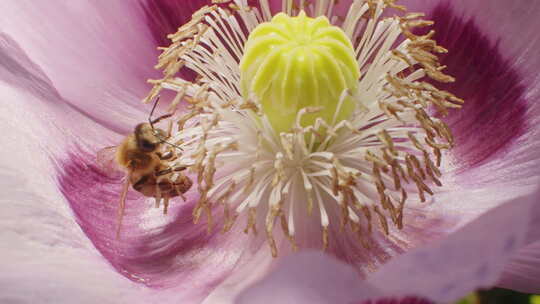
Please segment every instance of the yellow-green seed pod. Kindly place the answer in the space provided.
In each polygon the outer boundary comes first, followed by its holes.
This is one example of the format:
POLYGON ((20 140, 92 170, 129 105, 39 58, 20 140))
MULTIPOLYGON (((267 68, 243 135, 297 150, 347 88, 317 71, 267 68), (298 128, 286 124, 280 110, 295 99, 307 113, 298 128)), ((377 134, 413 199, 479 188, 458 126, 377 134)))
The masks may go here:
MULTIPOLYGON (((339 28, 330 24, 326 17, 309 18, 303 11, 295 18, 282 13, 275 16, 271 22, 262 23, 252 31, 244 48, 244 55, 240 63, 242 96, 247 99, 255 95, 262 105, 262 109, 277 132, 287 132, 293 127, 298 111, 307 107, 322 107, 321 112, 305 115, 301 122, 302 126, 312 125, 317 117, 322 117, 329 125, 333 122, 341 94, 347 89, 355 91, 360 74, 353 47, 345 33, 339 28)), ((348 96, 338 111, 336 122, 346 119, 355 109, 354 101, 348 96)))

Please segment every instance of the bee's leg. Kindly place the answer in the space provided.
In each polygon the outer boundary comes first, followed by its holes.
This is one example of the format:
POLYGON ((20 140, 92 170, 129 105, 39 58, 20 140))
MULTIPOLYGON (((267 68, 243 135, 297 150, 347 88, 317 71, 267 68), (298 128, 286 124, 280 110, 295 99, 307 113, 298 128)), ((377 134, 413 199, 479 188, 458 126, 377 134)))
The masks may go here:
POLYGON ((164 167, 166 168, 155 172, 155 176, 158 177, 162 176, 175 172, 180 172, 185 170, 188 168, 185 166, 179 166, 175 167, 164 167))
POLYGON ((164 209, 162 213, 167 214, 169 203, 169 201, 172 194, 174 197, 174 193, 171 191, 174 191, 174 186, 169 179, 162 179, 164 180, 158 182, 157 184, 161 193, 163 193, 164 205, 164 209))
POLYGON ((191 179, 188 177, 182 174, 174 184, 174 188, 185 203, 186 199, 183 194, 188 191, 191 187, 193 183, 191 179))
POLYGON ((137 191, 141 192, 140 191, 145 183, 148 181, 149 177, 148 175, 144 175, 146 176, 142 176, 138 181, 134 183, 132 187, 137 191))
POLYGON ((162 176, 168 174, 172 172, 173 170, 172 168, 168 167, 168 168, 161 170, 160 170, 155 173, 156 177, 162 176))
POLYGON ((164 207, 163 214, 166 215, 168 211, 169 201, 170 198, 169 195, 165 195, 164 198, 164 207))
POLYGON ((118 213, 117 224, 116 239, 119 239, 120 235, 122 221, 124 213, 126 196, 128 191, 131 177, 131 173, 130 171, 128 175, 125 179, 125 180, 120 197, 118 213))
POLYGON ((175 155, 173 151, 168 151, 164 153, 156 153, 160 159, 161 160, 173 160, 173 157, 175 157, 175 155))
POLYGON ((161 197, 162 195, 160 187, 158 183, 156 183, 155 200, 155 208, 159 208, 160 206, 161 197))
POLYGON ((176 172, 180 172, 185 170, 188 168, 185 166, 180 166, 172 168, 173 171, 176 172))

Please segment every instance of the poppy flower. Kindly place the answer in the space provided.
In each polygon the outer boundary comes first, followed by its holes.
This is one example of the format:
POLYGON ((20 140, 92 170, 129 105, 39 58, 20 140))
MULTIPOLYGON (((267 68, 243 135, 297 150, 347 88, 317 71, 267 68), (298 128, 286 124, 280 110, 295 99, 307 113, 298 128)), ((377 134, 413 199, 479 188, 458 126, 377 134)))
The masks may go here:
POLYGON ((434 35, 415 26, 430 24, 418 15, 404 15, 393 1, 320 2, 294 5, 289 1, 261 1, 246 9, 247 1, 224 2, 212 8, 205 8, 189 20, 206 1, 141 1, 137 3, 37 3, 29 1, 7 1, 1 4, 4 15, 0 48, 5 143, 2 179, 7 201, 1 222, 5 235, 2 299, 24 302, 214 302, 241 301, 270 303, 280 299, 321 303, 414 297, 436 301, 451 301, 477 288, 497 285, 529 292, 538 291, 538 221, 536 103, 536 18, 540 5, 525 1, 451 1, 402 1, 409 11, 423 11, 433 23, 434 35), (121 237, 116 237, 118 200, 123 178, 106 171, 95 158, 101 148, 119 143, 140 122, 147 120, 150 107, 136 101, 158 95, 164 100, 184 100, 177 112, 185 124, 169 138, 183 148, 177 164, 192 167, 187 175, 195 182, 185 201, 173 199, 165 217, 152 200, 134 191, 128 193, 121 237), (306 85, 280 80, 291 64, 303 68, 294 50, 280 57, 269 52, 280 40, 249 44, 253 36, 296 26, 323 28, 322 45, 330 51, 309 62, 333 67, 307 73, 320 83, 306 85), (327 87, 335 88, 333 92, 316 94, 305 89, 327 87), (274 17, 276 24, 255 28, 274 17), (151 68, 157 62, 164 75, 151 68), (343 59, 337 66, 331 57, 343 59), (298 155, 311 163, 296 161, 298 155), (352 56, 358 67, 348 61, 352 56))

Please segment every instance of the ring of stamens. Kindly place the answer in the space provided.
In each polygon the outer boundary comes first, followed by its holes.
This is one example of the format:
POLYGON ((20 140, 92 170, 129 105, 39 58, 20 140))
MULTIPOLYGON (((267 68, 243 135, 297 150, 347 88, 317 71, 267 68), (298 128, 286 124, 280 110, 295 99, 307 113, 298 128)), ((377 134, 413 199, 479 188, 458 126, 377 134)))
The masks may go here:
MULTIPOLYGON (((314 124, 306 127, 299 124, 303 115, 318 112, 320 108, 307 107, 298 112, 296 125, 291 131, 276 134, 256 98, 242 99, 240 91, 239 63, 248 32, 271 18, 268 1, 260 1, 260 9, 247 7, 243 0, 217 2, 229 4, 229 8, 205 6, 193 15, 193 19, 169 37, 172 41, 171 47, 163 48, 157 67, 164 71, 164 79, 150 81, 155 85, 146 100, 152 100, 163 89, 177 91, 170 108, 175 108, 182 99, 189 103, 189 109, 177 122, 178 129, 172 141, 183 148, 182 155, 177 161, 177 166, 186 166, 197 175, 196 184, 201 197, 193 211, 194 222, 198 222, 205 213, 209 232, 213 227, 213 209, 222 209, 224 220, 222 231, 229 231, 240 216, 246 219, 245 232, 258 233, 257 213, 265 212, 264 228, 273 256, 278 255, 274 229, 278 221, 284 236, 291 241, 293 248, 297 247, 296 230, 301 208, 320 221, 323 249, 329 246, 330 209, 340 210, 339 228, 350 227, 364 247, 369 247, 368 235, 379 231, 386 235, 404 226, 404 210, 407 201, 427 201, 427 195, 434 195, 433 186, 440 186, 443 151, 451 148, 454 142, 450 129, 442 120, 433 116, 433 111, 443 116, 451 109, 460 107, 464 101, 422 79, 427 77, 442 83, 455 80, 444 73, 435 54, 447 52, 432 39, 434 32, 421 36, 412 33, 414 28, 431 25, 430 21, 421 20, 422 14, 408 14, 402 17, 382 18, 384 8, 405 9, 390 0, 355 0, 342 22, 336 16, 330 20, 338 23, 353 43, 362 76, 355 91, 344 90, 340 99, 351 98, 357 102, 357 109, 349 119, 332 123, 317 118, 314 124), (188 67, 200 76, 192 83, 176 76, 182 67, 188 67)), ((301 2, 296 8, 292 0, 283 1, 283 11, 293 16, 303 9, 311 16, 332 15, 334 1, 301 2)))

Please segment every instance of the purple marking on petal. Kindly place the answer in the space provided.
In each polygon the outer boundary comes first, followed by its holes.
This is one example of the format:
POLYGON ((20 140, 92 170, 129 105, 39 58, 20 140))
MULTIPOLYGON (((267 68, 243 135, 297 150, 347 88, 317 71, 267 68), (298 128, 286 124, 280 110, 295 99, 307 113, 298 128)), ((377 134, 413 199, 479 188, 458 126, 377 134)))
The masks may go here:
MULTIPOLYGON (((157 45, 161 47, 167 47, 172 43, 167 37, 167 35, 175 33, 179 27, 188 22, 191 18, 193 13, 205 5, 211 4, 211 0, 145 0, 143 6, 149 28, 152 35, 157 45)), ((196 73, 187 68, 183 68, 180 73, 183 78, 190 80, 196 79, 196 73)))
POLYGON ((372 300, 368 300, 361 303, 362 304, 433 304, 435 303, 425 299, 412 296, 408 297, 400 298, 391 298, 372 300))
MULTIPOLYGON (((154 288, 189 288, 186 292, 190 292, 205 295, 226 278, 237 265, 241 255, 250 256, 246 251, 254 252, 258 249, 243 237, 237 235, 244 235, 236 228, 225 234, 217 233, 216 229, 209 235, 206 230, 206 223, 193 224, 191 213, 197 197, 192 193, 187 193, 188 201, 184 203, 179 199, 172 199, 168 215, 164 215, 158 210, 149 217, 142 216, 148 212, 153 204, 131 189, 128 195, 120 239, 115 238, 118 202, 122 181, 109 175, 97 166, 94 155, 76 149, 67 159, 59 162, 59 187, 72 209, 81 228, 99 251, 112 265, 120 273, 129 279, 154 288), (151 222, 165 216, 163 223, 151 222)), ((222 219, 214 218, 217 227, 222 219)))
MULTIPOLYGON (((373 268, 377 268, 383 265, 396 256, 403 254, 411 247, 421 245, 444 236, 455 227, 457 219, 447 215, 443 216, 420 209, 412 207, 405 207, 404 226, 402 230, 394 230, 390 239, 381 232, 377 232, 379 222, 373 221, 372 233, 367 232, 367 227, 361 226, 363 242, 358 238, 358 234, 349 230, 341 231, 340 227, 329 227, 329 246, 325 252, 352 266, 364 277, 368 277, 373 268), (362 242, 366 243, 368 247, 363 247, 362 242)), ((297 244, 302 248, 310 248, 320 250, 321 243, 319 231, 311 231, 311 235, 306 235, 299 231, 297 235, 297 244)), ((338 210, 328 210, 330 218, 339 218, 338 210)))
MULTIPOLYGON (((144 0, 143 8, 145 12, 148 26, 157 45, 163 47, 169 46, 171 42, 167 37, 167 35, 175 33, 179 27, 188 22, 191 18, 193 13, 205 5, 212 5, 212 0, 144 0)), ((196 79, 196 73, 186 68, 183 68, 179 74, 184 78, 190 80, 196 79)), ((247 0, 249 6, 258 7, 258 2, 255 0, 247 0)), ((219 7, 227 8, 229 4, 218 4, 219 7)))
POLYGON ((466 21, 454 14, 449 1, 439 5, 433 10, 428 19, 436 21, 433 28, 436 32, 435 38, 438 43, 449 50, 449 54, 441 56, 442 64, 449 66, 445 71, 456 78, 456 82, 439 86, 465 100, 465 104, 461 110, 453 110, 445 120, 453 131, 456 141, 456 147, 451 151, 457 159, 462 169, 479 165, 495 155, 505 152, 515 139, 523 135, 527 131, 525 88, 520 74, 513 68, 511 58, 504 58, 496 41, 490 41, 487 37, 475 23, 473 19, 466 21))
POLYGON ((211 0, 146 0, 143 6, 146 16, 148 25, 155 41, 157 45, 165 47, 170 45, 170 41, 167 37, 167 35, 175 33, 179 27, 190 20, 193 13, 205 5, 211 5, 211 0))
MULTIPOLYGON (((164 47, 170 45, 170 41, 167 37, 167 35, 175 33, 180 26, 188 22, 191 18, 193 13, 205 5, 212 5, 212 0, 141 0, 144 1, 142 5, 146 15, 148 26, 157 45, 164 47)), ((258 7, 258 2, 255 0, 248 0, 248 5, 255 7, 258 7)), ((228 4, 219 4, 219 6, 226 8, 228 4)))

